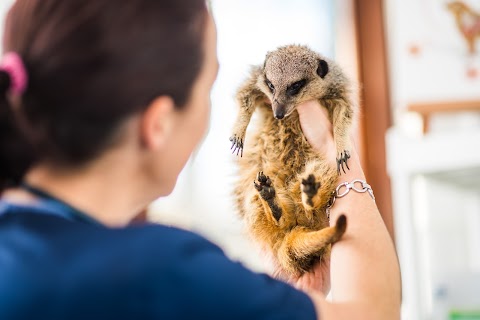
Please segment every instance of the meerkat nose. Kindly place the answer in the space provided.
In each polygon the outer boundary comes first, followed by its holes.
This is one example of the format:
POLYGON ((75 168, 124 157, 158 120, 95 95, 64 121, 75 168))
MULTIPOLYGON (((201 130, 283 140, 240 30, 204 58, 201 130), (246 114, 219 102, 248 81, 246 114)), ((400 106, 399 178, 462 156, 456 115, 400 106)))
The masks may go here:
POLYGON ((280 120, 284 118, 285 117, 285 113, 284 110, 277 110, 274 114, 274 116, 275 118, 280 120))

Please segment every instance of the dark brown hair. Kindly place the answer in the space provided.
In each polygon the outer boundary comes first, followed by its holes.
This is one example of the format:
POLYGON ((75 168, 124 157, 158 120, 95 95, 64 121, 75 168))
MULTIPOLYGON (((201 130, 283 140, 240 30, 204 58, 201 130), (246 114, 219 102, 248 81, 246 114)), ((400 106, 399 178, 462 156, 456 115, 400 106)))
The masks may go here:
POLYGON ((4 52, 12 51, 18 53, 23 59, 29 78, 28 86, 18 105, 11 106, 7 95, 10 79, 7 73, 0 70, 0 189, 9 184, 18 183, 27 170, 36 160, 43 159, 69 165, 80 164, 92 159, 112 144, 121 123, 131 115, 141 112, 156 97, 163 95, 171 96, 179 109, 188 101, 191 89, 201 69, 204 54, 203 39, 207 13, 205 0, 131 0, 125 1, 103 0, 17 0, 8 16, 4 38, 4 52))

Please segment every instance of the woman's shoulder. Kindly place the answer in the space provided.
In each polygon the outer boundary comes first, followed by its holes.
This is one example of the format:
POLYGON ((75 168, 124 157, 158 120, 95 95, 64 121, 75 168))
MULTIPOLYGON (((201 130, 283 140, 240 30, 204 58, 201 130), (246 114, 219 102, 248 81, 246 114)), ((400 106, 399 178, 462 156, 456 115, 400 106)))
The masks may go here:
MULTIPOLYGON (((161 258, 168 257, 171 263, 175 259, 183 260, 196 255, 209 254, 214 254, 224 256, 223 251, 216 245, 197 233, 175 227, 158 224, 143 224, 117 229, 111 229, 104 231, 106 233, 100 236, 105 237, 107 241, 106 246, 123 244, 123 250, 133 255, 141 254, 142 256, 152 254, 152 259, 156 259, 161 262, 165 260, 161 258)), ((104 233, 98 230, 100 234, 104 233)))
POLYGON ((7 255, 9 259, 0 259, 0 266, 5 267, 19 265, 31 265, 34 259, 36 264, 44 264, 45 268, 52 269, 59 267, 75 268, 76 265, 94 265, 97 270, 109 269, 112 265, 119 268, 124 267, 132 272, 129 276, 134 276, 136 271, 146 272, 150 269, 158 271, 163 268, 172 268, 193 256, 217 255, 224 257, 222 250, 218 247, 198 234, 173 227, 155 224, 147 224, 118 228, 109 228, 98 224, 88 223, 69 219, 40 208, 16 206, 9 206, 4 203, 0 202, 0 250, 7 255))
MULTIPOLYGON (((9 205, 0 201, 0 237, 20 239, 28 239, 37 244, 41 243, 50 248, 49 253, 56 250, 73 252, 77 256, 83 252, 103 251, 107 254, 119 251, 126 257, 130 255, 143 255, 151 253, 157 256, 162 254, 169 255, 178 255, 205 250, 215 251, 221 253, 220 248, 199 235, 189 231, 170 226, 148 223, 118 228, 111 228, 95 223, 88 223, 83 220, 79 221, 64 216, 60 216, 53 211, 43 208, 9 205)), ((28 241, 20 241, 23 245, 28 245, 28 241)))
POLYGON ((232 319, 255 318, 314 318, 313 304, 305 295, 284 284, 264 275, 252 273, 241 265, 228 259, 220 248, 197 234, 176 228, 160 225, 143 225, 116 229, 66 220, 60 217, 29 212, 12 212, 6 215, 0 214, 0 270, 8 281, 0 281, 0 309, 7 313, 28 311, 28 315, 39 314, 44 315, 61 310, 68 319, 72 314, 85 316, 93 314, 110 316, 114 314, 123 319, 143 314, 182 318, 191 318, 195 317, 215 319, 228 317, 232 319), (12 289, 19 293, 12 296, 12 289))

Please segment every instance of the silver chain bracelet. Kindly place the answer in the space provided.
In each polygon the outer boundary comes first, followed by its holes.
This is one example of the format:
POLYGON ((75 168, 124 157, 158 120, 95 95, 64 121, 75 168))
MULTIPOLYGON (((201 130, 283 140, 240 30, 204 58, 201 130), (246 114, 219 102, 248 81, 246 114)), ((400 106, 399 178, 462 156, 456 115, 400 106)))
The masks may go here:
POLYGON ((346 196, 351 190, 353 190, 359 193, 363 193, 368 192, 371 197, 375 203, 375 197, 372 189, 370 185, 365 181, 358 179, 356 179, 351 182, 346 182, 339 184, 333 193, 329 203, 326 210, 327 216, 330 220, 330 209, 334 204, 337 198, 341 198, 346 196), (357 188, 356 184, 360 184, 361 188, 357 188))

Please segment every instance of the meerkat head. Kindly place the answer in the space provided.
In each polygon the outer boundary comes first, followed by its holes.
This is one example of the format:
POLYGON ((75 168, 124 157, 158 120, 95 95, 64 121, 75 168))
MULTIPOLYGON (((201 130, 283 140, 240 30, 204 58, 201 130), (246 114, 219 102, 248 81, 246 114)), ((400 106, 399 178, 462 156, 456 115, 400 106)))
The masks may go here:
POLYGON ((257 81, 257 86, 265 93, 272 103, 272 110, 275 118, 282 119, 290 115, 300 103, 310 100, 321 99, 333 94, 344 86, 345 79, 338 67, 329 60, 305 46, 295 45, 287 45, 267 54, 264 65, 263 72, 259 77, 257 81))

